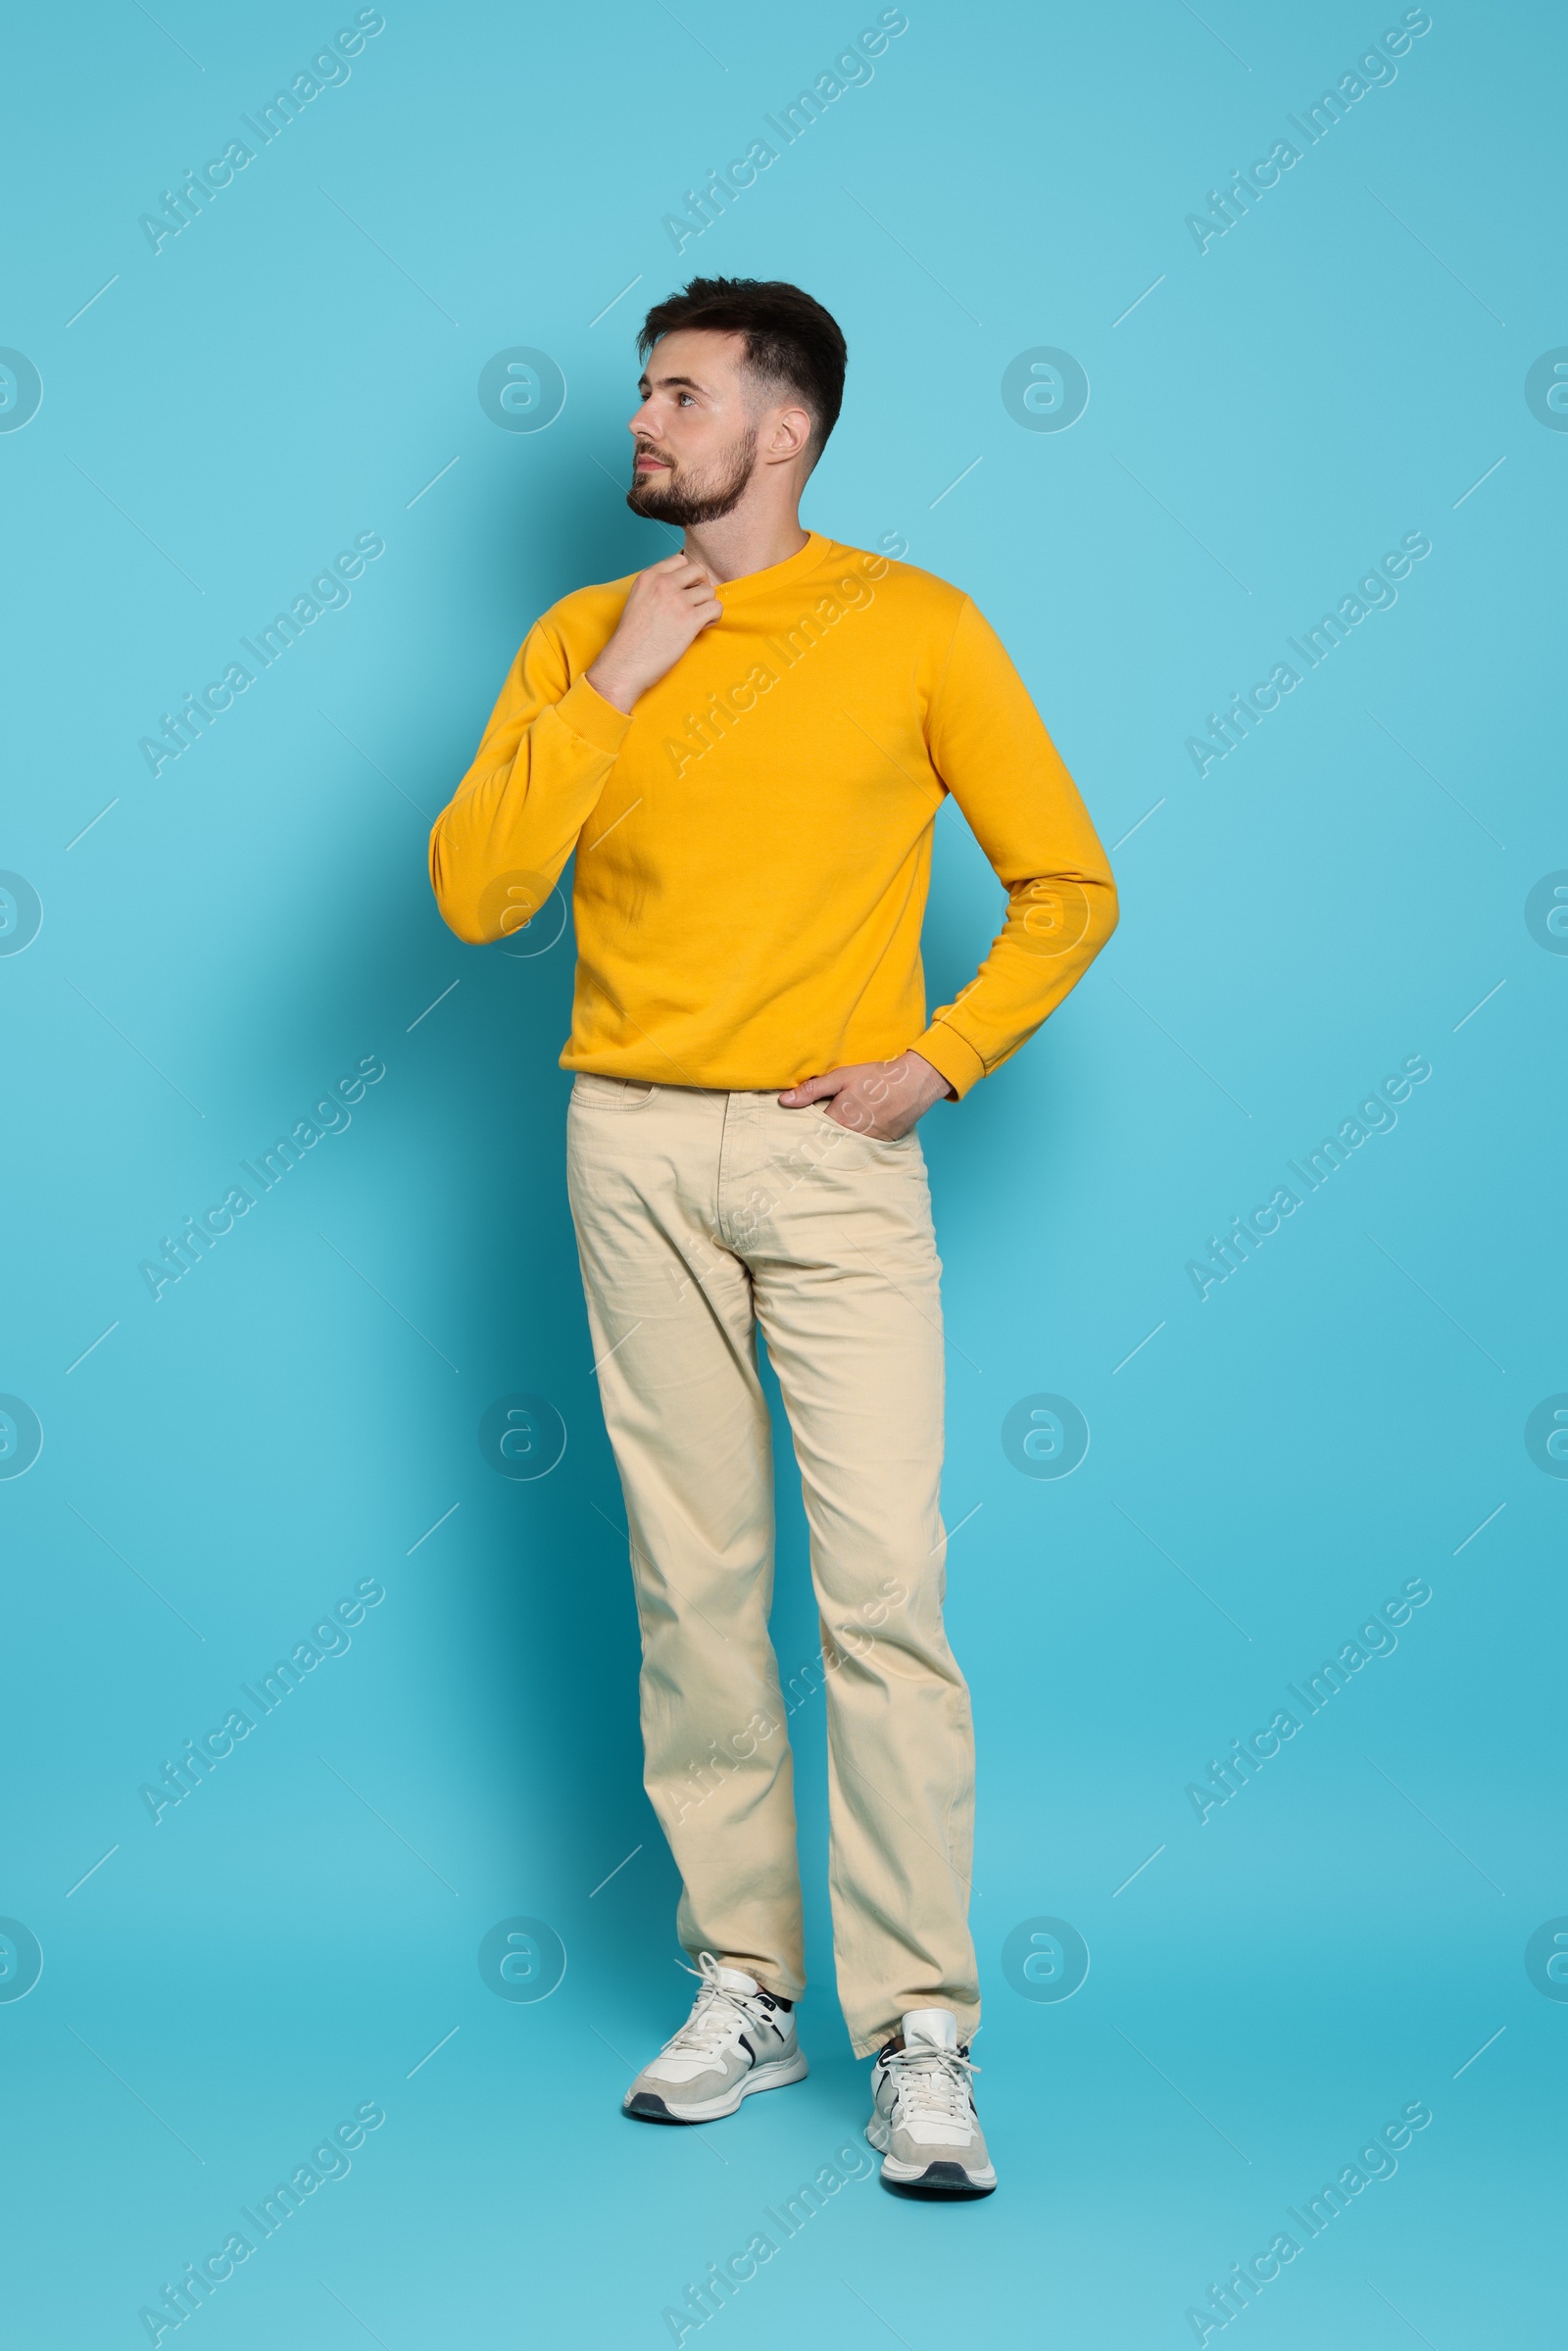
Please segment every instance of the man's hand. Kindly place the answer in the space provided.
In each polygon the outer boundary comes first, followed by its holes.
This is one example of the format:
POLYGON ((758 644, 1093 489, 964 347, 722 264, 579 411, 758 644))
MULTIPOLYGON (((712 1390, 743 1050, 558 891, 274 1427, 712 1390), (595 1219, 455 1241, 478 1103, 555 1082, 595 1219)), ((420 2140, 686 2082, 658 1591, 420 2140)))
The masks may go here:
POLYGON ((614 633, 586 673, 588 682, 608 702, 628 715, 639 697, 668 672, 703 629, 721 616, 722 610, 708 572, 682 551, 660 562, 635 579, 614 633))
POLYGON ((878 1140, 897 1140, 907 1134, 934 1102, 954 1095, 950 1082, 920 1054, 908 1050, 892 1061, 845 1065, 801 1082, 778 1096, 781 1105, 794 1109, 820 1101, 829 1103, 825 1114, 837 1124, 878 1140))

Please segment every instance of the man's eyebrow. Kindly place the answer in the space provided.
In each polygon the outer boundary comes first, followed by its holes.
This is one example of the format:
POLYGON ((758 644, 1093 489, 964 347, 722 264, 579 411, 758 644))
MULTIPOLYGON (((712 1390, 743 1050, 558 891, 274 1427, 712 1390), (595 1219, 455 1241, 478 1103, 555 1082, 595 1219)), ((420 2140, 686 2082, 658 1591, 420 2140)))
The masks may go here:
MULTIPOLYGON (((696 378, 677 374, 660 375, 657 381, 659 388, 682 388, 705 394, 708 388, 696 378)), ((645 373, 639 380, 639 390, 645 394, 653 386, 650 377, 645 373)))

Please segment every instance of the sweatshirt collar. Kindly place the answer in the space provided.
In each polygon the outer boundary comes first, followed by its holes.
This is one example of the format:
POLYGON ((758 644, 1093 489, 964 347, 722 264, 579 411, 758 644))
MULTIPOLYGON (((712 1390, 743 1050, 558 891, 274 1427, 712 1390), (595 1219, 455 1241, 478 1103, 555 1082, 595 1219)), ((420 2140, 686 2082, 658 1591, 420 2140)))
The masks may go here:
POLYGON ((765 595, 780 585, 786 585, 813 570, 823 559, 832 543, 812 530, 808 535, 806 544, 793 556, 775 564, 716 585, 715 593, 726 610, 736 603, 765 595))

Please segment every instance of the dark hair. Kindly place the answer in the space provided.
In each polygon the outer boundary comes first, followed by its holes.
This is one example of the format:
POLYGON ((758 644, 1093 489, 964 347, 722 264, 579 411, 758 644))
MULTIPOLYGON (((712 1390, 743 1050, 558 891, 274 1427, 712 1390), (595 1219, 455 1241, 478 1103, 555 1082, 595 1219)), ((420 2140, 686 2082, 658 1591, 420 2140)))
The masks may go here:
POLYGON ((700 276, 650 310, 638 336, 638 353, 645 361, 658 339, 677 329, 742 333, 746 339, 745 365, 757 375, 796 393, 813 416, 812 449, 818 456, 840 415, 847 359, 846 339, 833 317, 805 291, 786 281, 700 276))

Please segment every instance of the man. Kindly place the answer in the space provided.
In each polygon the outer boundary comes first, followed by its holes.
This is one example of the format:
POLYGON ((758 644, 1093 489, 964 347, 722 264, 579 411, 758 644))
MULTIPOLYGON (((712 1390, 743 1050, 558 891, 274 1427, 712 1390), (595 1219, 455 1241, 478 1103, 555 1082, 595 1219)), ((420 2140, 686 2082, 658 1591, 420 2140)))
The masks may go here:
POLYGON ((822 1638, 830 1770, 831 1890, 839 1994, 857 2055, 874 2055, 870 2137, 888 2182, 935 2194, 986 2194, 997 2181, 975 2112, 968 2048, 980 2012, 967 1917, 974 1753, 967 1690, 944 1635, 943 1363, 939 1270, 917 1120, 1010 1058, 1083 973, 1116 920, 1111 873, 1075 788, 999 641, 963 593, 931 575, 804 530, 798 502, 840 411, 847 347, 830 315, 788 283, 700 278, 647 315, 630 508, 684 531, 684 547, 638 575, 569 594, 534 626, 515 660, 470 770, 432 832, 429 868, 443 916, 462 939, 483 943, 530 918, 573 854, 576 941, 566 1171, 602 1402, 624 1492, 641 1632, 646 1786, 684 1883, 676 1930, 702 1980, 691 2017, 625 2094, 628 2115, 690 2124, 732 2113, 746 2095, 804 2078, 793 2009, 805 1984, 791 1759, 769 1633, 773 1526, 768 1414, 755 1360, 759 1322, 786 1403, 803 1483, 822 1638), (927 1022, 919 946, 935 817, 951 792, 1008 893, 1006 919, 976 978, 927 1022))

